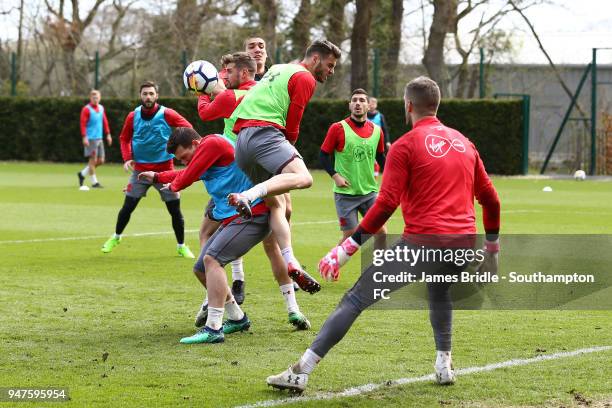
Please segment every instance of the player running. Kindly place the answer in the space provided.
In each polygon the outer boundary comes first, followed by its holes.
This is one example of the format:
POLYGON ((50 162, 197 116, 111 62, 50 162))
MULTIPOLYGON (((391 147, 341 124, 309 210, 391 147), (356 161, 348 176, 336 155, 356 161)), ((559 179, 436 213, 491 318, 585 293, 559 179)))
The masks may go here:
POLYGON ((122 155, 124 162, 124 170, 133 172, 125 189, 125 198, 123 206, 120 210, 118 215, 115 232, 103 245, 102 252, 109 253, 121 242, 121 236, 130 219, 131 214, 142 197, 146 196, 147 190, 153 185, 158 191, 172 219, 172 225, 178 245, 177 250, 179 256, 189 258, 196 258, 184 242, 184 220, 180 208, 180 196, 177 192, 164 191, 161 184, 138 179, 138 174, 144 171, 162 171, 173 170, 173 155, 166 152, 166 144, 172 131, 171 127, 192 127, 190 123, 178 113, 171 109, 157 104, 158 96, 158 88, 154 82, 146 81, 140 87, 140 96, 142 104, 127 115, 120 137, 122 155))
MULTIPOLYGON (((269 210, 261 198, 253 203, 253 216, 248 220, 241 218, 227 202, 226 198, 229 191, 235 188, 247 188, 253 184, 235 164, 233 143, 223 137, 216 135, 209 135, 202 138, 192 128, 177 128, 171 135, 167 149, 186 165, 185 169, 179 171, 153 172, 140 173, 140 178, 150 182, 170 183, 167 187, 168 191, 177 192, 189 186, 198 180, 202 180, 209 194, 214 200, 213 216, 222 224, 204 246, 194 267, 194 272, 200 282, 208 289, 208 304, 205 326, 193 336, 181 339, 181 343, 215 343, 223 341, 223 335, 249 329, 251 322, 235 301, 228 286, 224 266, 245 254, 269 234, 269 210), (221 325, 224 309, 228 312, 228 320, 221 325)), ((300 311, 295 298, 295 292, 284 294, 290 322, 299 329, 306 329, 310 327, 310 323, 300 311)), ((292 287, 291 282, 284 273, 284 286, 292 287)))
MULTIPOLYGON (((248 89, 257 83, 253 80, 256 67, 255 60, 246 53, 240 52, 224 56, 221 64, 225 67, 227 78, 227 91, 216 88, 213 94, 217 95, 211 103, 211 96, 205 95, 199 96, 198 111, 200 118, 204 121, 210 121, 221 118, 225 120, 224 132, 222 136, 231 141, 232 145, 232 152, 236 137, 232 130, 234 121, 228 119, 248 89)), ((271 264, 273 273, 279 285, 281 292, 286 300, 289 317, 289 322, 299 329, 305 330, 310 328, 310 323, 300 311, 295 299, 295 293, 292 281, 289 277, 279 248, 273 236, 269 235, 264 239, 264 249, 271 264)), ((200 233, 200 242, 202 248, 222 223, 214 216, 216 201, 212 197, 208 204, 200 233)), ((241 305, 245 299, 244 286, 244 276, 242 258, 238 258, 231 262, 232 268, 232 293, 237 303, 241 305)), ((206 320, 208 301, 206 297, 196 317, 196 326, 201 327, 206 320)))
MULTIPOLYGON (((402 240, 395 245, 416 248, 414 240, 430 238, 451 239, 461 234, 469 238, 476 232, 473 197, 483 206, 483 218, 486 235, 484 262, 490 266, 489 271, 496 272, 499 247, 500 202, 496 191, 473 144, 459 132, 442 124, 436 116, 440 100, 440 92, 437 84, 429 78, 419 77, 407 84, 404 97, 407 119, 412 120, 413 128, 393 144, 388 155, 380 193, 374 205, 366 215, 353 235, 331 251, 320 261, 319 269, 323 277, 338 280, 339 269, 362 245, 366 235, 378 231, 401 203, 405 226, 402 240)), ((363 310, 376 302, 371 293, 374 269, 371 264, 361 275, 354 286, 349 290, 324 324, 314 341, 299 361, 280 374, 268 377, 267 384, 277 388, 302 392, 306 387, 309 376, 317 364, 335 344, 340 341, 363 310)), ((430 309, 430 319, 434 334, 437 352, 435 367, 437 383, 450 385, 455 380, 451 359, 452 305, 448 289, 450 284, 428 284, 430 309)), ((403 271, 415 273, 424 270, 435 271, 439 268, 453 268, 454 264, 418 261, 414 266, 404 263, 400 265, 403 271)), ((389 284, 390 291, 397 289, 405 284, 389 284)))
POLYGON ((280 64, 272 66, 261 81, 249 91, 231 117, 237 119, 233 130, 238 134, 236 148, 236 161, 240 167, 254 183, 259 183, 250 189, 229 195, 228 200, 244 216, 251 216, 250 204, 259 198, 266 197, 266 201, 271 211, 270 225, 278 242, 290 275, 297 281, 296 277, 301 275, 308 278, 309 283, 306 288, 298 281, 301 288, 311 293, 320 290, 320 285, 303 271, 300 264, 294 255, 291 245, 291 235, 282 200, 276 196, 297 188, 309 188, 312 184, 312 178, 301 157, 293 145, 298 138, 300 122, 306 105, 312 96, 317 82, 324 82, 333 72, 341 51, 329 41, 315 41, 308 48, 301 64, 280 64))
POLYGON ((90 93, 90 102, 82 108, 80 116, 80 126, 84 151, 84 156, 88 159, 88 163, 84 169, 77 173, 79 186, 82 187, 86 176, 90 175, 92 184, 92 188, 102 188, 102 186, 98 181, 94 170, 105 162, 105 154, 104 145, 102 140, 105 133, 106 139, 109 148, 112 144, 112 139, 108 122, 104 107, 99 103, 101 99, 100 91, 93 89, 90 93))
MULTIPOLYGON (((379 186, 372 171, 375 161, 384 169, 385 157, 384 135, 380 127, 367 119, 368 94, 363 88, 353 90, 349 104, 350 117, 331 125, 321 146, 320 155, 320 161, 324 168, 332 178, 335 184, 333 189, 335 204, 341 230, 343 234, 340 244, 355 232, 358 225, 358 213, 364 216, 373 205, 376 199, 379 186)), ((377 247, 384 248, 386 230, 384 225, 377 235, 377 247)))

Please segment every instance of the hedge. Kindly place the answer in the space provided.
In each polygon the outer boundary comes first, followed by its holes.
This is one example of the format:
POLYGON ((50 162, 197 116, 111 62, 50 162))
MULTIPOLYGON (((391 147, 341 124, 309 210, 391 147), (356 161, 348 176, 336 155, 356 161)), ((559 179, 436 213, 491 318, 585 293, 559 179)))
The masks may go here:
MULTIPOLYGON (((16 98, 2 97, 0 101, 0 160, 52 161, 63 162, 83 162, 79 125, 80 110, 87 101, 79 98, 16 98)), ((522 102, 518 100, 451 100, 443 100, 439 112, 439 117, 446 125, 456 128, 472 140, 477 147, 489 173, 498 174, 519 174, 521 170, 522 148, 522 102)), ((348 102, 336 100, 314 100, 309 103, 302 121, 300 136, 297 146, 309 167, 319 168, 318 156, 319 148, 330 124, 348 116, 348 102)), ((103 99, 114 140, 113 147, 106 148, 107 162, 121 162, 118 137, 125 117, 139 102, 134 99, 103 99)), ((161 104, 171 107, 183 115, 203 134, 218 132, 222 129, 222 121, 204 123, 198 118, 195 98, 160 99, 161 104)), ((393 141, 409 130, 405 124, 403 100, 380 100, 379 107, 386 117, 393 141)))

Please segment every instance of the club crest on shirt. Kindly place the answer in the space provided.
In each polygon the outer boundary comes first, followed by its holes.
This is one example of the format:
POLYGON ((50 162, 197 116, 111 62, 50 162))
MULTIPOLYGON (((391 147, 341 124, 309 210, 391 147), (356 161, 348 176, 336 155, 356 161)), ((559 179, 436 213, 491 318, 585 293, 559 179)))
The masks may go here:
POLYGON ((465 145, 461 140, 457 139, 450 139, 446 137, 437 135, 430 134, 425 137, 425 145, 428 152, 432 157, 437 158, 442 158, 452 149, 463 154, 466 150, 465 145))

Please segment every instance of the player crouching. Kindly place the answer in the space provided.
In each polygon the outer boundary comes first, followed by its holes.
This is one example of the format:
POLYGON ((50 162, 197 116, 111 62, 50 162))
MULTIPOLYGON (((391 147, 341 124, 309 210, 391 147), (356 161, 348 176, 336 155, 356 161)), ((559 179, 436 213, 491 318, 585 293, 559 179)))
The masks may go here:
MULTIPOLYGON (((206 323, 202 329, 192 336, 181 339, 181 343, 216 343, 224 341, 224 335, 249 329, 251 322, 234 299, 227 282, 224 266, 241 257, 261 241, 270 233, 269 222, 269 209, 262 200, 253 203, 253 218, 246 220, 238 215, 233 207, 228 205, 226 199, 227 194, 234 189, 253 185, 234 162, 234 148, 230 141, 218 135, 209 135, 202 138, 196 131, 190 128, 177 128, 168 139, 167 150, 188 167, 180 171, 152 172, 142 172, 140 177, 152 182, 163 183, 168 190, 176 192, 186 188, 198 180, 202 180, 215 205, 215 218, 221 220, 221 225, 204 246, 194 267, 194 272, 199 281, 208 289, 208 302, 206 323), (226 311, 228 319, 222 323, 223 316, 226 311)), ((293 314, 299 317, 298 328, 309 328, 310 324, 304 315, 300 313, 292 290, 293 314)))

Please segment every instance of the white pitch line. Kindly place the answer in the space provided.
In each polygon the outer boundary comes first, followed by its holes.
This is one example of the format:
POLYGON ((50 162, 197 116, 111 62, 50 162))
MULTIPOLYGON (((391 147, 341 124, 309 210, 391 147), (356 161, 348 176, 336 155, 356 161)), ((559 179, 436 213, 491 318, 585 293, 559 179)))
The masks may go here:
MULTIPOLYGON (((402 378, 381 383, 372 383, 350 388, 340 392, 334 393, 332 392, 320 393, 310 396, 285 398, 281 399, 260 401, 252 404, 243 405, 235 408, 249 408, 270 407, 288 404, 320 400, 327 400, 345 397, 355 396, 370 392, 385 387, 392 387, 407 384, 425 382, 435 380, 435 374, 431 374, 418 377, 402 378)), ((598 346, 566 352, 562 352, 546 355, 540 355, 536 357, 523 359, 516 359, 480 366, 471 367, 455 370, 455 374, 458 376, 491 371, 503 368, 527 365, 544 361, 573 357, 585 354, 601 352, 612 350, 612 346, 598 346)))
MULTIPOLYGON (((62 241, 84 240, 89 239, 96 239, 107 238, 109 235, 92 235, 90 236, 78 236, 68 237, 46 238, 23 240, 8 240, 0 241, 0 244, 13 244, 34 243, 38 243, 62 241)), ((125 237, 135 237, 150 236, 174 234, 174 231, 165 231, 163 232, 150 232, 126 234, 122 235, 125 237)), ((329 220, 327 221, 316 221, 296 222, 290 224, 295 226, 304 225, 327 224, 337 223, 337 220, 329 220)), ((192 233, 199 232, 199 229, 190 229, 184 231, 187 233, 192 233)))

